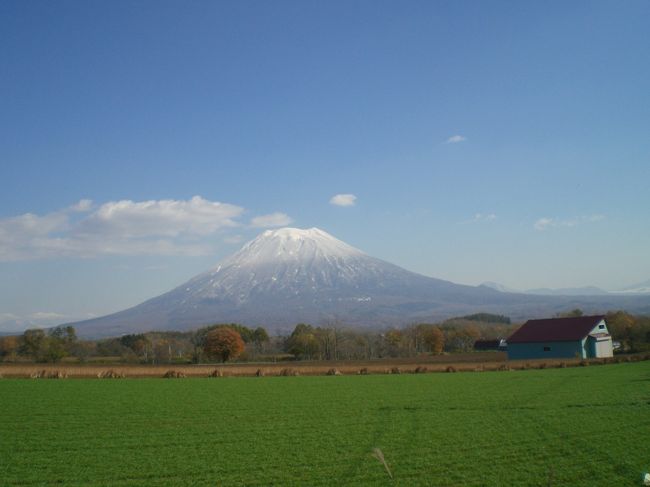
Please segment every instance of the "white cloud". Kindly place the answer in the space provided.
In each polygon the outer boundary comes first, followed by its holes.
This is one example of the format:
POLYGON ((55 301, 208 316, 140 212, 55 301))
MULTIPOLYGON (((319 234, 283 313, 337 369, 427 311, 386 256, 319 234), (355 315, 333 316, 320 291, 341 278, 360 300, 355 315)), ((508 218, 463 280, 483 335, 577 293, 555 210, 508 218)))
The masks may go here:
POLYGON ((146 236, 152 236, 175 237, 181 234, 192 235, 209 235, 221 228, 237 226, 234 219, 242 214, 244 209, 238 206, 217 202, 211 202, 199 196, 195 196, 189 200, 153 200, 141 202, 126 200, 106 203, 102 205, 86 219, 82 221, 76 233, 80 234, 89 233, 93 234, 106 233, 116 237, 127 238, 134 238, 146 236))
POLYGON ((468 224, 486 222, 491 222, 497 219, 496 213, 476 213, 472 218, 459 222, 459 224, 468 224))
POLYGON ((188 200, 156 200, 137 202, 126 200, 106 203, 93 210, 91 200, 83 200, 63 210, 40 216, 29 213, 0 220, 0 261, 7 261, 59 257, 91 257, 100 255, 206 255, 213 251, 213 246, 205 241, 205 237, 224 229, 240 226, 237 220, 244 212, 244 208, 234 205, 206 200, 198 195, 188 200))
POLYGON ((533 225, 534 229, 538 231, 543 231, 555 227, 574 227, 586 223, 591 223, 601 221, 605 219, 605 215, 595 214, 596 215, 585 216, 581 216, 570 219, 561 219, 546 217, 539 218, 533 225))
POLYGON ((468 139, 467 138, 461 135, 453 135, 446 140, 446 143, 450 144, 454 144, 466 141, 468 139))
POLYGON ((353 194, 337 194, 332 196, 328 203, 337 206, 347 207, 355 205, 357 197, 353 194))
POLYGON ((254 217, 251 221, 251 226, 257 228, 264 228, 279 227, 288 225, 294 221, 287 215, 280 212, 276 212, 271 214, 254 217))
POLYGON ((477 213, 474 216, 473 221, 477 222, 481 222, 482 221, 487 222, 492 221, 496 219, 496 214, 492 213, 487 214, 477 213))
POLYGON ((232 236, 227 236, 223 239, 225 243, 230 244, 238 244, 243 242, 245 238, 241 235, 230 235, 232 236))
POLYGON ((555 226, 555 221, 551 218, 543 217, 539 219, 534 223, 534 228, 539 231, 542 231, 546 229, 551 226, 555 226))
POLYGON ((596 214, 588 217, 587 216, 588 221, 593 222, 595 222, 603 220, 606 218, 605 215, 600 214, 596 214))
POLYGON ((74 205, 73 204, 70 208, 71 211, 80 212, 86 212, 92 209, 93 202, 89 199, 82 199, 74 205))

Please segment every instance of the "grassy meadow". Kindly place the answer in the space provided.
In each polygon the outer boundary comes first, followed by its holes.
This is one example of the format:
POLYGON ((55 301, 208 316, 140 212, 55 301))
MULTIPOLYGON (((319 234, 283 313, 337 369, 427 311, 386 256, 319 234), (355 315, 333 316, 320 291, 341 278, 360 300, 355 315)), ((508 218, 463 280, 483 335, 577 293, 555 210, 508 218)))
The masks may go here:
POLYGON ((169 485, 319 485, 484 486, 523 485, 610 486, 641 485, 641 474, 650 469, 650 361, 574 368, 476 373, 345 376, 255 377, 96 380, 88 379, 46 380, 0 379, 0 483, 4 485, 110 485, 114 486, 169 485), (393 478, 371 452, 379 447, 393 478))

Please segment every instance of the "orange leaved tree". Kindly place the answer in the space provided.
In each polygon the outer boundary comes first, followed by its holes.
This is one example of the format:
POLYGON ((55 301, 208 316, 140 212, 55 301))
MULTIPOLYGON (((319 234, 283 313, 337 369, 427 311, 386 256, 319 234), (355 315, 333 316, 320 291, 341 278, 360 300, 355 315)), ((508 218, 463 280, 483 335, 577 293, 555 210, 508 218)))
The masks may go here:
POLYGON ((232 328, 227 326, 214 328, 206 334, 204 344, 204 352, 210 357, 217 358, 223 362, 236 358, 241 354, 245 346, 240 334, 232 328))

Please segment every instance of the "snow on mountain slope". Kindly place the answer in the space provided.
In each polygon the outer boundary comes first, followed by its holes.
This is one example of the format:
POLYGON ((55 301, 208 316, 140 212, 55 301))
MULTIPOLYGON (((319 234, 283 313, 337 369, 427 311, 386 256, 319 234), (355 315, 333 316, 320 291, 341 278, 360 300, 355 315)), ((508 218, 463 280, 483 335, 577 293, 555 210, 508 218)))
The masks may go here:
POLYGON ((196 277, 187 283, 186 290, 190 298, 214 299, 227 297, 243 303, 253 295, 265 292, 302 294, 329 288, 355 285, 364 273, 373 273, 373 265, 368 265, 369 256, 317 228, 305 230, 290 228, 267 231, 248 243, 239 251, 209 271, 196 277))

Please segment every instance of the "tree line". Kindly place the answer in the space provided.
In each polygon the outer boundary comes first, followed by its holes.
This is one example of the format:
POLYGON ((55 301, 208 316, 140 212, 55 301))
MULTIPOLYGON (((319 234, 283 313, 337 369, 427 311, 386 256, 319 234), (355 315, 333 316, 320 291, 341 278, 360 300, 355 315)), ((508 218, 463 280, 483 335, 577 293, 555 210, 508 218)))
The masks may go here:
MULTIPOLYGON (((435 323, 415 323, 402 328, 390 328, 381 331, 346 327, 342 323, 334 322, 319 326, 303 323, 297 324, 289 335, 270 336, 264 327, 251 328, 235 323, 215 324, 188 332, 151 332, 98 340, 79 340, 72 326, 42 330, 38 329, 28 330, 19 336, 0 337, 0 361, 15 361, 58 362, 64 360, 83 362, 89 361, 114 360, 130 363, 156 364, 171 363, 200 363, 220 361, 335 360, 363 360, 473 351, 475 341, 509 337, 519 326, 503 316, 481 313, 435 323)), ((607 313, 606 319, 613 339, 621 343, 620 351, 629 352, 650 351, 650 317, 632 315, 622 311, 607 313)), ((574 310, 563 315, 578 316, 583 313, 579 310, 574 310)))

